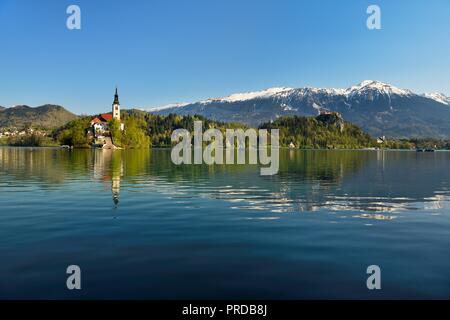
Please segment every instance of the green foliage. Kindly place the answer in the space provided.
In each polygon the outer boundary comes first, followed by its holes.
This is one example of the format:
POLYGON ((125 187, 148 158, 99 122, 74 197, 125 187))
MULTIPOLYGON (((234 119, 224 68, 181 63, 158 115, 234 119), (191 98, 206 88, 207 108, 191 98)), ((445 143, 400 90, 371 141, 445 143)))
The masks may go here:
MULTIPOLYGON (((121 136, 121 146, 128 148, 146 148, 150 147, 150 138, 147 134, 146 129, 146 124, 143 120, 133 116, 125 118, 125 129, 121 136)), ((115 144, 117 140, 113 140, 115 144)))
POLYGON ((128 110, 123 113, 125 121, 125 128, 127 131, 128 125, 125 120, 129 117, 136 119, 140 123, 141 127, 145 126, 147 135, 150 136, 152 146, 157 147, 171 147, 171 135, 174 130, 182 128, 192 132, 194 128, 194 121, 202 121, 204 130, 211 128, 216 128, 225 133, 226 128, 234 129, 241 128, 246 129, 248 126, 237 123, 227 123, 214 121, 198 115, 190 116, 182 116, 174 114, 170 114, 166 116, 156 115, 137 110, 128 110))
POLYGON ((53 139, 36 134, 26 134, 28 135, 15 136, 9 137, 3 141, 3 145, 16 146, 39 147, 55 146, 57 145, 53 139))
MULTIPOLYGON (((289 117, 281 118, 274 122, 261 125, 260 128, 269 129, 280 129, 280 146, 289 146, 292 141, 298 147, 302 148, 321 149, 354 149, 372 147, 377 146, 376 141, 358 127, 350 123, 344 122, 342 118, 337 114, 332 114, 327 116, 311 117, 289 117)), ((192 132, 194 128, 194 121, 202 121, 204 130, 211 128, 215 128, 221 130, 223 134, 226 129, 249 129, 246 125, 235 123, 227 123, 214 121, 197 115, 191 116, 183 116, 172 114, 165 116, 151 114, 137 110, 130 110, 126 112, 125 117, 133 117, 142 121, 142 123, 146 123, 147 134, 151 136, 151 145, 159 147, 167 147, 171 146, 171 135, 174 130, 182 128, 192 132)))
POLYGON ((109 122, 109 125, 111 137, 113 144, 117 146, 121 146, 122 144, 122 136, 121 125, 119 121, 115 119, 114 119, 109 122))
POLYGON ((376 141, 358 127, 348 122, 344 122, 341 117, 333 114, 328 117, 319 116, 315 118, 313 117, 282 117, 273 122, 262 124, 259 128, 266 129, 280 129, 280 146, 289 146, 292 142, 296 148, 311 149, 356 149, 372 147, 376 147, 376 141))
POLYGON ((382 144, 382 148, 389 149, 406 149, 406 150, 415 148, 414 147, 414 143, 411 142, 407 140, 387 140, 382 144))
POLYGON ((423 138, 421 139, 410 139, 409 141, 414 148, 425 149, 435 149, 446 150, 450 150, 450 140, 437 139, 429 138, 423 138))
POLYGON ((72 121, 68 123, 56 131, 54 134, 55 137, 58 142, 63 145, 68 145, 80 148, 81 147, 89 147, 91 140, 87 134, 88 128, 89 130, 91 117, 84 117, 72 121))

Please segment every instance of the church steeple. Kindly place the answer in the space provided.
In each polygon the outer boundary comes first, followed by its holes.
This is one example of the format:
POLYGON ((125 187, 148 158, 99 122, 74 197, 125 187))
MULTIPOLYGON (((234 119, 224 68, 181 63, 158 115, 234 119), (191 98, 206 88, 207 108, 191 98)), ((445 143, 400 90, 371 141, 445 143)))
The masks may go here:
POLYGON ((118 120, 119 122, 120 120, 120 106, 118 92, 117 86, 115 92, 114 101, 112 106, 112 110, 113 118, 118 120))
POLYGON ((118 92, 118 88, 116 87, 115 91, 115 95, 113 104, 117 104, 120 105, 119 100, 118 92))

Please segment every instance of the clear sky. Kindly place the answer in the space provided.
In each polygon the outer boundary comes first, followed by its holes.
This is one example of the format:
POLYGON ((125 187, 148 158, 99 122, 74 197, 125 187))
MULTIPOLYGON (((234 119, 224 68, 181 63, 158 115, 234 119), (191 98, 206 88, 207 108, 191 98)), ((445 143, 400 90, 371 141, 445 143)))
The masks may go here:
POLYGON ((124 107, 150 107, 175 102, 186 102, 276 86, 300 87, 305 86, 330 87, 347 87, 366 79, 375 79, 419 92, 438 91, 450 95, 450 0, 399 0, 393 1, 367 0, 269 0, 38 0, 0 0, 0 105, 7 107, 18 104, 36 106, 48 103, 59 104, 78 114, 91 114, 109 110, 113 97, 115 85, 119 86, 121 102, 124 107), (382 30, 367 30, 366 25, 366 9, 371 3, 381 6, 382 30), (71 3, 81 7, 81 30, 68 30, 66 26, 67 8, 71 3))

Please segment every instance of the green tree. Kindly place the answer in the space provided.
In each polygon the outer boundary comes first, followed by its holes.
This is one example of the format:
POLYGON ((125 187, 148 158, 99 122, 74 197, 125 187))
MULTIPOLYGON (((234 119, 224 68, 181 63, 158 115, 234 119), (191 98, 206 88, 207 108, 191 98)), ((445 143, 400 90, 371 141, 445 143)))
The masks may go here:
POLYGON ((89 147, 90 140, 87 134, 87 131, 90 126, 90 117, 84 117, 71 121, 61 128, 57 129, 54 135, 57 141, 61 144, 68 145, 76 147, 89 147))
POLYGON ((110 132, 112 141, 114 145, 119 146, 119 147, 122 146, 123 134, 122 136, 121 123, 116 119, 114 119, 109 122, 109 124, 110 132))
POLYGON ((146 122, 133 116, 131 116, 126 118, 125 123, 125 129, 122 135, 122 146, 129 148, 146 148, 150 147, 150 137, 147 135, 145 127, 146 126, 146 122))

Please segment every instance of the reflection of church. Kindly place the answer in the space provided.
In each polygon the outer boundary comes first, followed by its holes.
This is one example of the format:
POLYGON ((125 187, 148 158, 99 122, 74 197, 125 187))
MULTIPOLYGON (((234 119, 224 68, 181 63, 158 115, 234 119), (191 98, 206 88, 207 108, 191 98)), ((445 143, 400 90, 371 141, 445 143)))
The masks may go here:
POLYGON ((121 180, 124 172, 124 168, 121 154, 108 149, 98 149, 94 151, 94 161, 93 170, 95 179, 101 181, 106 184, 112 183, 111 184, 112 201, 116 207, 119 203, 121 180))
POLYGON ((112 190, 113 201, 116 206, 118 205, 119 201, 120 191, 120 187, 121 179, 120 175, 116 177, 112 177, 112 186, 111 190, 112 190))

